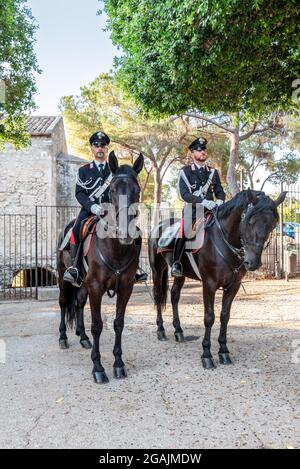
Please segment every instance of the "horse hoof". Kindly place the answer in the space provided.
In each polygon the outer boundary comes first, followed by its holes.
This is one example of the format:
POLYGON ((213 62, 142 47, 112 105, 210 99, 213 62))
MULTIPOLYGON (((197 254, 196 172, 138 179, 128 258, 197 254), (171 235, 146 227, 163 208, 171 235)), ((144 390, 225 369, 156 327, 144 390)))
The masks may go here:
POLYGON ((208 357, 202 357, 201 360, 202 360, 202 364, 204 369, 215 369, 216 367, 214 362, 212 358, 208 357))
POLYGON ((104 384, 109 382, 109 380, 105 372, 106 371, 101 372, 95 371, 97 372, 93 372, 93 374, 94 380, 96 384, 104 384))
POLYGON ((60 349, 64 350, 69 348, 69 344, 67 339, 60 339, 59 341, 59 345, 60 349))
POLYGON ((85 349, 91 349, 92 347, 92 345, 89 339, 85 339, 80 341, 81 346, 85 349))
POLYGON ((230 356, 230 354, 228 353, 219 353, 219 361, 221 365, 231 365, 232 363, 230 356))
POLYGON ((123 379, 127 377, 127 375, 125 367, 114 367, 113 370, 114 378, 119 379, 123 379))
POLYGON ((185 342, 185 338, 183 333, 181 332, 176 332, 174 333, 175 337, 175 341, 179 343, 181 343, 185 342))
POLYGON ((157 331, 157 334, 158 340, 162 341, 166 341, 167 339, 165 332, 166 331, 157 331))

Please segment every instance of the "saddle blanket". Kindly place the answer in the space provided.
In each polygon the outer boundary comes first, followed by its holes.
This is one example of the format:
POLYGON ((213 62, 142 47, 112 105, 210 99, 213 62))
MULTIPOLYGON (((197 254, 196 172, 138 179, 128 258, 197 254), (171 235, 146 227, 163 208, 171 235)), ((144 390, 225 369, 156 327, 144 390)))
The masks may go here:
MULTIPOLYGON (((169 251, 173 251, 176 238, 179 236, 181 231, 183 227, 183 219, 181 220, 175 220, 172 225, 168 225, 162 228, 162 232, 159 238, 158 243, 158 253, 169 251)), ((205 228, 208 223, 210 219, 210 214, 205 220, 197 219, 192 228, 191 233, 190 239, 186 243, 186 251, 196 253, 203 247, 206 232, 205 228)))
MULTIPOLYGON (((80 239, 82 244, 83 250, 82 249, 83 257, 82 255, 83 266, 86 272, 88 271, 88 266, 86 258, 90 248, 92 238, 95 232, 97 224, 97 217, 92 216, 85 220, 82 225, 80 232, 80 239)), ((70 251, 70 244, 72 236, 73 227, 76 220, 74 220, 68 224, 64 231, 64 235, 61 243, 59 249, 61 251, 70 251)))

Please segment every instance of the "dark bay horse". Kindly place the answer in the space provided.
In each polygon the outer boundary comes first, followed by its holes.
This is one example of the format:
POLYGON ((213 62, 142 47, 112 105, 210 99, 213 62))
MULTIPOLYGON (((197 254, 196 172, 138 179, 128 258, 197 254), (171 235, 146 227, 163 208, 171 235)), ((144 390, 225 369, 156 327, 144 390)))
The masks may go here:
MULTIPOLYGON (((277 207, 285 200, 286 192, 281 193, 275 202, 263 193, 248 189, 239 193, 231 200, 218 208, 214 215, 214 221, 207 230, 203 246, 199 252, 193 255, 202 278, 203 292, 205 335, 202 344, 203 348, 202 363, 205 369, 210 369, 215 367, 211 352, 211 329, 215 320, 214 306, 216 290, 223 287, 222 307, 220 320, 221 324, 219 338, 219 360, 221 364, 231 364, 227 342, 227 326, 229 321, 231 305, 241 285, 241 282, 247 271, 253 271, 261 267, 261 255, 267 241, 278 220, 278 214, 277 207)), ((168 267, 172 262, 172 252, 157 253, 158 239, 153 236, 149 242, 149 257, 153 275, 154 300, 157 308, 157 332, 159 340, 166 340, 165 330, 163 324, 162 312, 166 305, 168 286, 168 267)), ((184 341, 183 331, 180 324, 178 308, 180 293, 185 281, 185 277, 199 280, 192 267, 185 253, 182 259, 184 277, 175 278, 171 291, 171 299, 176 340, 180 342, 184 341)), ((161 223, 168 224, 170 220, 161 223)), ((153 233, 158 231, 156 226, 153 233)))
POLYGON ((88 349, 91 345, 85 333, 83 319, 83 309, 89 296, 90 308, 91 306, 93 344, 91 357, 93 362, 93 376, 96 383, 101 384, 109 381, 101 362, 99 343, 103 325, 101 314, 101 306, 103 294, 108 293, 111 297, 117 294, 116 309, 116 317, 114 322, 115 342, 113 352, 115 359, 113 367, 115 378, 121 379, 126 377, 126 372, 122 357, 121 339, 124 326, 125 309, 132 293, 136 272, 138 267, 141 244, 141 235, 136 236, 136 229, 137 207, 140 196, 140 188, 137 177, 143 168, 144 158, 141 153, 133 165, 120 165, 113 151, 109 156, 109 166, 113 177, 109 188, 110 205, 107 209, 115 214, 111 223, 100 217, 87 255, 88 273, 79 289, 63 281, 63 274, 66 268, 63 251, 58 253, 58 260, 60 295, 59 301, 61 309, 60 344, 62 348, 68 347, 65 320, 66 316, 69 324, 76 322, 76 333, 81 336, 81 345, 88 349), (118 223, 122 217, 125 223, 118 223), (135 237, 130 233, 135 232, 135 237))

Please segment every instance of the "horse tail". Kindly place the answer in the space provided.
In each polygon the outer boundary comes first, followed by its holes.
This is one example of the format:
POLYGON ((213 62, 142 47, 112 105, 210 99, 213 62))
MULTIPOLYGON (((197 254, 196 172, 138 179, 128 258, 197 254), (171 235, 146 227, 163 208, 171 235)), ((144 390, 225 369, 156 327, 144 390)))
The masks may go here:
POLYGON ((166 308, 167 297, 169 285, 168 284, 168 270, 167 265, 161 274, 160 283, 160 285, 154 285, 153 289, 155 305, 158 306, 156 307, 160 306, 162 310, 165 310, 166 308))
POLYGON ((66 316, 67 326, 71 329, 73 329, 74 324, 74 322, 76 326, 77 312, 77 296, 78 288, 74 287, 71 284, 68 292, 67 303, 65 306, 66 316))
POLYGON ((63 280, 63 276, 66 268, 65 265, 63 253, 60 248, 65 237, 66 231, 71 224, 68 224, 66 228, 60 232, 58 239, 57 252, 57 268, 59 276, 59 291, 60 289, 59 302, 60 306, 64 311, 66 316, 66 320, 68 327, 72 329, 77 319, 77 299, 78 289, 69 283, 67 283, 63 280))

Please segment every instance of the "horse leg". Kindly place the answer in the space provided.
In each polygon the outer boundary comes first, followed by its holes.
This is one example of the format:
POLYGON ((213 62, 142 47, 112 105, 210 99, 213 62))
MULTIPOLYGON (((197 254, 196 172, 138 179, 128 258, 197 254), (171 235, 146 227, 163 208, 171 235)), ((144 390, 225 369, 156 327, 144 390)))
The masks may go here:
POLYGON ((86 304, 88 293, 87 294, 87 289, 85 287, 81 287, 78 293, 77 298, 77 320, 76 335, 81 338, 80 339, 80 343, 83 348, 87 349, 91 349, 92 345, 87 335, 85 330, 84 319, 84 308, 86 304))
POLYGON ((183 331, 181 327, 179 316, 178 305, 180 298, 180 293, 185 281, 185 277, 183 276, 181 277, 175 277, 173 285, 171 291, 171 300, 173 312, 173 325, 175 329, 175 340, 178 342, 184 342, 184 336, 183 331))
POLYGON ((211 369, 216 368, 211 354, 211 329, 215 321, 214 306, 216 288, 210 285, 206 282, 207 283, 203 283, 203 289, 204 311, 204 315, 205 335, 202 343, 203 349, 202 362, 204 369, 211 369))
POLYGON ((69 347, 68 338, 66 332, 67 329, 66 324, 66 317, 70 301, 70 298, 69 300, 71 294, 69 286, 65 285, 63 282, 59 282, 59 286, 60 290, 59 295, 59 303, 61 311, 61 319, 59 329, 60 336, 59 339, 59 347, 62 349, 68 349, 69 347))
POLYGON ((59 347, 62 349, 67 349, 69 348, 68 337, 67 339, 66 328, 66 319, 65 321, 66 314, 66 309, 65 307, 61 305, 60 307, 61 309, 61 320, 59 328, 60 335, 59 340, 59 347))
POLYGON ((103 321, 101 315, 101 305, 103 292, 101 291, 99 285, 95 286, 89 287, 89 294, 90 304, 91 310, 92 322, 91 330, 93 338, 93 346, 91 356, 94 365, 92 373, 94 378, 94 381, 98 384, 103 384, 109 381, 101 362, 100 349, 99 344, 100 340, 100 336, 103 329, 103 321))
POLYGON ((220 318, 220 332, 218 340, 220 346, 219 353, 219 358, 220 364, 227 365, 232 364, 232 362, 229 355, 229 351, 227 347, 227 327, 230 317, 230 311, 232 303, 240 287, 241 283, 239 282, 232 285, 229 290, 224 290, 222 300, 222 308, 220 318))
POLYGON ((114 377, 118 379, 122 379, 126 377, 126 372, 124 363, 122 359, 122 348, 121 344, 122 340, 122 334, 124 327, 124 319, 126 307, 132 292, 133 285, 129 285, 126 289, 121 289, 121 293, 118 293, 117 298, 116 313, 116 317, 114 323, 115 338, 115 342, 113 352, 115 359, 114 366, 113 364, 114 377))

